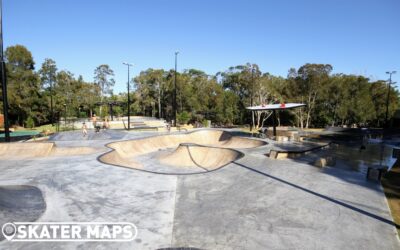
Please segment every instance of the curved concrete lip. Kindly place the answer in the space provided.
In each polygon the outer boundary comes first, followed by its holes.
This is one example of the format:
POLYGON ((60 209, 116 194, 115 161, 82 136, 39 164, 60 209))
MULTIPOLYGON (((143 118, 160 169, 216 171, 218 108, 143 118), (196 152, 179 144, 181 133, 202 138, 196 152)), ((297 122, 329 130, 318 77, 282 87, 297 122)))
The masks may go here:
POLYGON ((253 148, 266 145, 266 141, 257 140, 235 136, 226 131, 219 130, 206 129, 185 133, 161 135, 133 140, 129 140, 110 143, 105 146, 113 149, 97 158, 100 162, 111 165, 130 168, 153 173, 178 175, 187 174, 194 174, 205 173, 217 170, 242 157, 244 154, 235 149, 253 148))
POLYGON ((65 156, 75 156, 92 154, 102 152, 104 152, 104 148, 97 148, 84 146, 74 147, 59 147, 53 142, 25 142, 21 143, 17 142, 11 143, 0 143, 0 160, 4 159, 9 160, 18 159, 16 160, 29 159, 40 158, 44 157, 65 156))

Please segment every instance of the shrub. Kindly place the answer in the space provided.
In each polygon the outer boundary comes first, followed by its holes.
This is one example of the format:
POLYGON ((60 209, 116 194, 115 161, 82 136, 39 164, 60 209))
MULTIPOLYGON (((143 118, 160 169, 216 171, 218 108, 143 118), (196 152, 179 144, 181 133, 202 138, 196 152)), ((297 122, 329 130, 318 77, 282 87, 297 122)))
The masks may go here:
POLYGON ((190 119, 191 118, 189 113, 185 111, 182 112, 177 114, 177 122, 180 124, 186 124, 190 119))
POLYGON ((35 124, 33 119, 30 115, 25 122, 25 124, 27 128, 32 128, 30 129, 34 128, 35 124))

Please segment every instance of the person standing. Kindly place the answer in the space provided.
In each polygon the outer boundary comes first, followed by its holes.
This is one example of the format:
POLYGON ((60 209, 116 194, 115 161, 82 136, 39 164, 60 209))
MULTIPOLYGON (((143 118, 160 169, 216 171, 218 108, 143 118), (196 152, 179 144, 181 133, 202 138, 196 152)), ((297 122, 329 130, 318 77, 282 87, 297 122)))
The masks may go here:
POLYGON ((87 126, 85 122, 83 122, 82 127, 83 138, 84 137, 88 136, 87 135, 87 126))
POLYGON ((97 118, 95 114, 94 113, 91 120, 92 120, 93 127, 95 130, 95 132, 99 132, 97 130, 97 118))
POLYGON ((95 114, 93 114, 92 119, 93 126, 95 127, 97 122, 97 118, 95 114))
POLYGON ((108 120, 106 117, 103 123, 103 126, 102 126, 104 130, 109 128, 109 125, 108 120))
POLYGON ((168 132, 169 134, 171 130, 171 124, 168 122, 166 126, 166 128, 168 132))

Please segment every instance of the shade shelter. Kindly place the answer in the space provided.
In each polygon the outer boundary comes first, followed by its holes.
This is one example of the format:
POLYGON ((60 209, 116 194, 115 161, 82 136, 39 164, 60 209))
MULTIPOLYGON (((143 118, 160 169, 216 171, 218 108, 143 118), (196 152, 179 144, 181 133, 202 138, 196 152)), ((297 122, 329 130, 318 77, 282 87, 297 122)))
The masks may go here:
POLYGON ((253 111, 251 112, 258 111, 271 111, 272 109, 273 115, 273 135, 276 136, 276 110, 281 110, 292 109, 301 107, 306 106, 306 104, 298 103, 283 103, 279 104, 270 104, 262 105, 247 107, 246 109, 253 111))

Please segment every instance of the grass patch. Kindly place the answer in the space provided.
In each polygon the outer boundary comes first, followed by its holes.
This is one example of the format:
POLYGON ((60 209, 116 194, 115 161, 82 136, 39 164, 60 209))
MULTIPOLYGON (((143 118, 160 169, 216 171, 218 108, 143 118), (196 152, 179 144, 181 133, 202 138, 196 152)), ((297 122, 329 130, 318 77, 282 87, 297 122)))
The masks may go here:
POLYGON ((396 226, 398 235, 400 235, 400 179, 400 164, 398 160, 395 165, 391 170, 391 171, 387 173, 383 176, 381 181, 391 212, 394 221, 397 225, 396 226))
MULTIPOLYGON (((36 131, 45 134, 52 134, 57 132, 57 127, 56 125, 52 126, 51 124, 48 124, 36 127, 35 127, 31 129, 27 128, 19 128, 15 131, 36 131)), ((64 125, 60 125, 59 129, 60 133, 62 131, 66 131, 75 130, 78 128, 72 126, 72 124, 67 124, 66 128, 64 125)))

